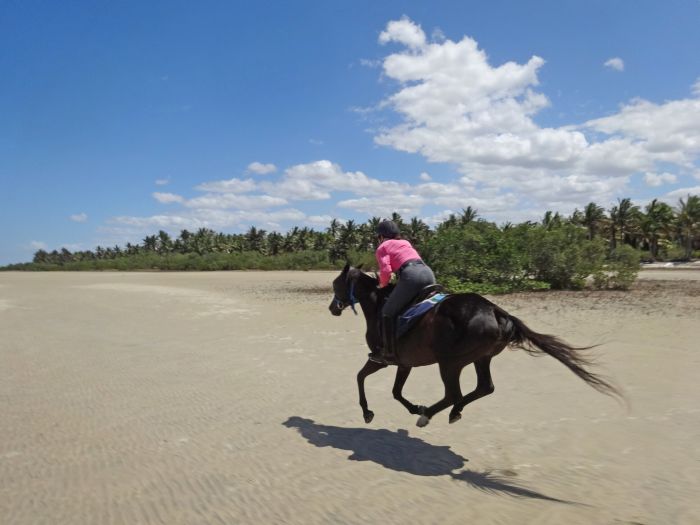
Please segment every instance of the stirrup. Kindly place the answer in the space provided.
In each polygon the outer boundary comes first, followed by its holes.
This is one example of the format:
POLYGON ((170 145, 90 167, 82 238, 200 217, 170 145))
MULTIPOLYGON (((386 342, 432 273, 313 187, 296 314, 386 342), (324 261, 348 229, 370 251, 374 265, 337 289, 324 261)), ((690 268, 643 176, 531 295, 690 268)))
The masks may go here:
POLYGON ((369 360, 376 363, 386 365, 394 365, 398 364, 397 359, 396 361, 396 356, 385 356, 379 353, 374 353, 370 352, 368 355, 369 360))
POLYGON ((368 355, 368 359, 373 362, 380 364, 388 364, 381 354, 377 353, 370 352, 368 355))

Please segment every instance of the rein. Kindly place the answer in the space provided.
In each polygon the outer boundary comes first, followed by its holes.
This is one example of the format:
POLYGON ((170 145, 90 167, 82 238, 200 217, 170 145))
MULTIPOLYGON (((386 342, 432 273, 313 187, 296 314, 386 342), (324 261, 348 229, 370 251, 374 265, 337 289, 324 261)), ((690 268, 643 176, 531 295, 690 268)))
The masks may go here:
POLYGON ((355 315, 358 315, 355 306, 358 302, 354 294, 355 287, 355 283, 353 281, 350 285, 349 296, 349 303, 346 303, 338 298, 337 295, 334 295, 334 300, 339 309, 343 309, 349 305, 355 315))

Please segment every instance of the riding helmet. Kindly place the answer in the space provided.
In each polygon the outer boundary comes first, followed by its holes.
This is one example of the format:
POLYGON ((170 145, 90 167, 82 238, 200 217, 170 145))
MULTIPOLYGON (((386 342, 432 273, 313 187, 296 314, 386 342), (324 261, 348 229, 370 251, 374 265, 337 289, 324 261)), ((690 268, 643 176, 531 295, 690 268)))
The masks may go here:
POLYGON ((399 236, 400 231, 396 223, 390 220, 384 220, 377 225, 376 233, 382 236, 387 239, 393 239, 399 236))

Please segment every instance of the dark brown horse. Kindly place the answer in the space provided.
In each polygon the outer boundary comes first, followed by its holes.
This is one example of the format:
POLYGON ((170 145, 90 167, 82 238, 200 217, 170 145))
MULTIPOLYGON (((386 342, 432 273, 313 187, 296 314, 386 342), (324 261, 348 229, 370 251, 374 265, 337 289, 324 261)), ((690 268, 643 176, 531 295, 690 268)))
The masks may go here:
MULTIPOLYGON (((495 392, 490 372, 490 360, 509 345, 521 348, 532 355, 547 354, 555 358, 595 389, 606 394, 622 397, 618 390, 604 379, 585 369, 592 363, 579 352, 588 349, 574 347, 553 336, 534 332, 521 321, 478 294, 465 293, 450 295, 423 317, 415 327, 397 342, 398 368, 392 392, 394 397, 406 407, 411 414, 420 415, 417 426, 426 426, 434 415, 450 406, 449 423, 460 420, 462 410, 468 403, 495 392), (443 399, 428 407, 415 405, 402 397, 402 389, 413 367, 431 365, 438 364, 445 391, 443 399), (460 375, 463 368, 472 362, 475 366, 478 386, 471 392, 463 397, 460 386, 460 375)), ((379 336, 378 325, 381 307, 391 288, 378 288, 378 280, 364 273, 359 269, 347 265, 333 282, 334 298, 329 307, 331 313, 338 317, 346 307, 359 303, 367 323, 366 340, 369 347, 373 349, 379 336)), ((375 415, 368 407, 364 389, 364 379, 387 365, 368 360, 357 376, 361 405, 365 421, 369 423, 375 415)))

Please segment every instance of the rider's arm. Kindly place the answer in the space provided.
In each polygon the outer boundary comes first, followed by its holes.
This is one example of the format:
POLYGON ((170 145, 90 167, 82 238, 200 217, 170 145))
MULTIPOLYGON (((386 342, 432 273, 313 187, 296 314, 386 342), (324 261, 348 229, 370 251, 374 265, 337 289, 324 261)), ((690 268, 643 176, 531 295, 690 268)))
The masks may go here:
POLYGON ((390 282, 392 271, 390 260, 390 256, 386 248, 385 243, 384 243, 378 247, 375 255, 376 257, 379 269, 379 286, 382 287, 386 286, 390 282))

